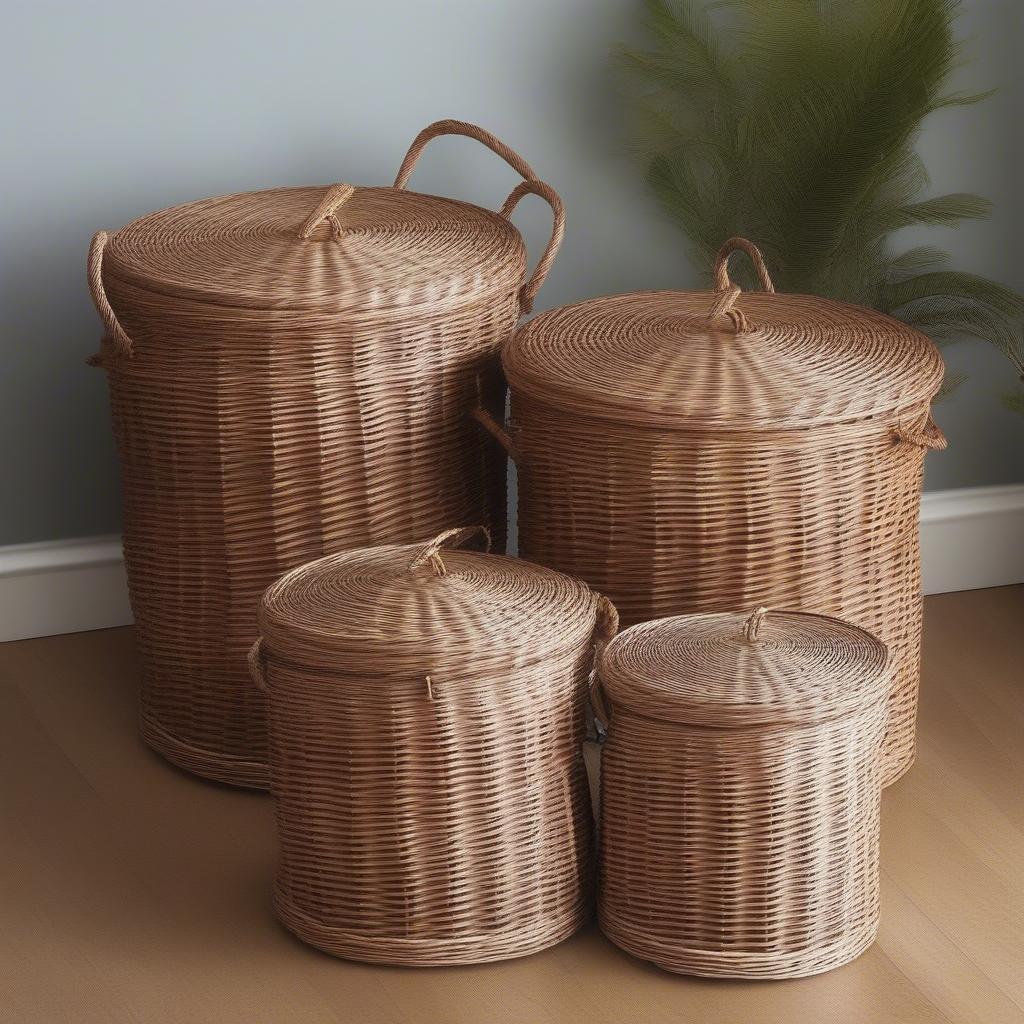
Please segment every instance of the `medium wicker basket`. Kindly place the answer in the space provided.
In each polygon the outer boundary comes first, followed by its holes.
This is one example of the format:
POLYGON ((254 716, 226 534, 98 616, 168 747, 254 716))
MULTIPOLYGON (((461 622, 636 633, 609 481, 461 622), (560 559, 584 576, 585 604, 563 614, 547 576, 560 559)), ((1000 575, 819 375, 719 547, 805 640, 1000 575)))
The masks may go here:
POLYGON ((503 530, 505 465, 468 416, 478 401, 504 403, 497 350, 539 290, 564 230, 561 202, 521 158, 480 128, 457 122, 438 122, 415 139, 392 188, 337 186, 280 189, 204 200, 151 214, 93 242, 88 269, 93 295, 108 332, 97 361, 107 369, 123 478, 125 554, 142 663, 142 724, 145 740, 173 762, 205 776, 240 785, 266 786, 264 703, 249 684, 245 663, 260 593, 282 572, 328 552, 425 536, 458 522, 485 521, 501 536, 503 530), (468 134, 499 154, 524 178, 498 214, 455 200, 407 192, 404 187, 424 145, 435 135, 468 134), (554 210, 554 235, 526 284, 523 240, 507 217, 528 192, 544 197, 554 210))
POLYGON ((601 659, 594 703, 608 730, 602 753, 599 917, 604 931, 619 947, 670 970, 699 975, 750 978, 787 978, 819 973, 854 959, 875 940, 879 907, 879 751, 884 732, 891 667, 885 645, 865 631, 834 618, 760 609, 749 616, 726 613, 676 617, 635 626, 614 638, 601 659))
POLYGON ((839 615, 872 631, 891 647, 897 660, 883 776, 893 782, 913 761, 920 653, 921 610, 918 523, 924 452, 946 446, 928 411, 944 370, 932 341, 905 325, 876 312, 814 297, 775 294, 759 252, 747 241, 733 238, 721 250, 715 268, 716 292, 643 292, 596 299, 544 313, 517 331, 502 357, 512 392, 510 437, 484 411, 479 418, 504 440, 519 468, 519 550, 522 556, 581 578, 615 602, 625 625, 672 614, 723 611, 760 603, 839 615), (738 247, 755 260, 765 292, 744 294, 728 280, 727 260, 738 247))
POLYGON ((292 571, 268 589, 259 610, 261 638, 250 654, 253 676, 268 695, 271 774, 281 845, 274 904, 281 921, 301 939, 331 954, 352 959, 413 966, 484 962, 526 955, 561 941, 587 918, 592 875, 590 802, 582 751, 587 688, 596 645, 614 627, 611 607, 580 582, 513 558, 441 548, 466 538, 474 530, 450 530, 424 546, 386 546, 334 555, 292 571))

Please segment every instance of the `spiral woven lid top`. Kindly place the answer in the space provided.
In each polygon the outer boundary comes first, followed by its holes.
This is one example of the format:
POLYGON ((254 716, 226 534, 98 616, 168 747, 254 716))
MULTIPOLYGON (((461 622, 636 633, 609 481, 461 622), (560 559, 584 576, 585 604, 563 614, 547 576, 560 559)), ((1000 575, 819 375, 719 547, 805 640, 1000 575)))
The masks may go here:
POLYGON ((452 530, 426 544, 381 546, 344 552, 312 562, 285 575, 265 592, 259 612, 260 630, 270 649, 290 661, 344 669, 356 657, 372 657, 386 671, 422 670, 425 657, 493 656, 531 661, 550 651, 589 642, 594 629, 597 598, 586 585, 559 573, 521 560, 478 552, 446 549, 442 546, 467 538, 474 530, 452 530))
POLYGON ((931 340, 903 323, 871 310, 812 296, 775 294, 759 252, 747 241, 733 238, 718 255, 715 292, 639 292, 599 298, 545 312, 518 330, 502 355, 505 372, 514 390, 569 412, 645 425, 711 430, 788 429, 859 419, 902 409, 930 399, 942 383, 943 360, 931 340), (727 259, 737 247, 752 252, 765 291, 742 292, 728 280, 727 259))
POLYGON ((884 703, 889 689, 889 658, 886 646, 872 634, 842 620, 819 615, 759 608, 752 612, 687 615, 641 623, 620 633, 606 649, 599 668, 602 685, 614 707, 623 706, 646 716, 689 724, 724 727, 806 722, 833 718, 867 705, 884 703))
POLYGON ((481 294, 518 288, 527 262, 521 236, 504 216, 464 202, 411 192, 400 188, 335 185, 279 189, 216 197, 155 212, 135 220, 111 235, 104 256, 104 274, 157 293, 222 305, 261 309, 345 309, 407 307, 420 301, 461 303, 481 294))

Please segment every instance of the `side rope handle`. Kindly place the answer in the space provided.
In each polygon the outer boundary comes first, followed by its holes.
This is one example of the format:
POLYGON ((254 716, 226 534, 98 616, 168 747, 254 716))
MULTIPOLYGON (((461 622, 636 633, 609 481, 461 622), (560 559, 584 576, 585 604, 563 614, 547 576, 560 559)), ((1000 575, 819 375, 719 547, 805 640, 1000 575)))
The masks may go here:
POLYGON ((480 533, 486 538, 485 552, 490 552, 492 540, 489 530, 481 525, 448 529, 439 534, 421 548, 409 565, 410 571, 429 562, 433 568, 437 576, 442 577, 448 573, 440 552, 443 547, 458 547, 475 534, 480 533))
POLYGON ((736 334, 745 333, 750 329, 749 323, 742 311, 735 304, 743 291, 729 279, 728 262, 734 252, 743 251, 751 258, 764 293, 774 294, 775 289, 760 250, 748 240, 740 237, 733 237, 726 241, 717 253, 713 271, 713 283, 715 297, 708 311, 707 320, 712 323, 727 320, 736 334))
POLYGON ((336 183, 327 189, 321 201, 305 221, 298 234, 300 240, 308 239, 320 223, 327 220, 331 227, 332 238, 336 241, 341 239, 343 231, 342 226, 336 214, 337 210, 352 197, 356 190, 354 186, 344 183, 336 183))
POLYGON ((107 351, 116 356, 128 359, 133 357, 133 343, 121 325, 107 297, 102 280, 103 256, 109 237, 106 231, 99 231, 94 236, 91 243, 88 258, 88 282, 94 304, 103 322, 106 333, 100 353, 88 358, 87 363, 94 366, 102 365, 107 351))
POLYGON ((537 176, 530 165, 518 154, 492 134, 471 123, 450 119, 434 122, 422 130, 413 141, 400 167, 393 186, 398 189, 404 189, 424 149, 435 138, 446 135, 461 135, 474 139, 488 148, 506 162, 524 179, 535 179, 537 176))
POLYGON ((481 405, 470 412, 470 416, 490 434, 495 438, 516 466, 521 465, 521 455, 513 439, 504 427, 481 405))
POLYGON ((533 194, 545 200, 551 208, 553 216, 552 232, 547 245, 536 265, 530 278, 519 291, 520 315, 527 315, 532 312, 534 301, 542 286, 557 255, 564 236, 565 224, 564 207, 560 197, 550 185, 538 180, 529 180, 521 183, 512 191, 499 211, 501 217, 508 219, 520 200, 527 194, 533 194))
POLYGON ((589 682, 589 698, 595 717, 606 730, 611 718, 610 706, 606 701, 600 676, 600 662, 608 645, 618 632, 619 618, 616 608, 608 598, 602 595, 598 595, 594 636, 594 661, 589 682))
POLYGON ((942 430, 937 425, 929 412, 922 427, 909 427, 897 426, 892 433, 896 442, 912 444, 928 450, 940 451, 948 448, 948 441, 942 430))
POLYGON ((253 643, 248 652, 247 661, 250 675, 253 682, 260 691, 265 694, 269 694, 269 687, 266 672, 266 663, 262 636, 253 643))

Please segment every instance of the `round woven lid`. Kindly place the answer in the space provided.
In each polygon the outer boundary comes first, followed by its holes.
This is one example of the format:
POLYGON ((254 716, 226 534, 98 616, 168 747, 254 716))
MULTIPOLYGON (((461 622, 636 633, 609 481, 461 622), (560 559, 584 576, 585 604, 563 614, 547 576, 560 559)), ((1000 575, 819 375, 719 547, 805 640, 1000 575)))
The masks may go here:
POLYGON ((444 545, 462 541, 482 528, 447 531, 427 544, 385 546, 353 550, 320 559, 287 573, 266 591, 259 612, 260 631, 272 651, 292 662, 344 670, 359 658, 371 658, 387 672, 423 671, 429 657, 456 659, 463 653, 478 659, 489 654, 504 660, 533 661, 553 650, 582 643, 594 633, 597 598, 584 584, 557 572, 517 559, 471 551, 443 549, 444 545))
POLYGON ((757 249, 744 240, 730 240, 718 256, 715 292, 638 292, 595 299, 543 313, 520 329, 507 346, 502 359, 511 386, 526 395, 571 412, 639 424, 707 430, 789 429, 859 419, 912 406, 932 397, 942 382, 943 364, 935 345, 917 330, 875 311, 812 296, 775 294, 757 249), (755 254, 765 292, 742 292, 729 281, 725 264, 736 247, 755 254))
POLYGON ((620 633, 604 652, 600 668, 601 685, 615 707, 621 705, 646 716, 689 724, 721 727, 782 724, 829 719, 887 699, 889 655, 884 644, 868 632, 841 620, 821 615, 760 609, 750 613, 727 613, 680 616, 642 623, 620 633))
POLYGON ((517 230, 504 216, 467 203, 393 188, 335 185, 278 189, 211 198, 155 212, 131 222, 110 237, 104 255, 103 275, 164 294, 210 303, 260 309, 339 309, 409 306, 421 301, 464 301, 481 292, 489 294, 518 287, 526 267, 525 247, 517 230))

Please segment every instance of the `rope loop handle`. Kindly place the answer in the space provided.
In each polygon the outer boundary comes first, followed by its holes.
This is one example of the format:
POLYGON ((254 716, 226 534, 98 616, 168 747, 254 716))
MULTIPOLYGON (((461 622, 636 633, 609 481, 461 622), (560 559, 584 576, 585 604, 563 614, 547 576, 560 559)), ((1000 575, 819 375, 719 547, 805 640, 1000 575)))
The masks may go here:
POLYGON ((442 577, 447 574, 447 569, 440 553, 442 547, 458 547, 475 534, 480 533, 486 538, 485 552, 490 552, 492 539, 489 530, 480 524, 476 526, 454 528, 443 531, 422 547, 410 563, 409 570, 414 569, 429 562, 433 568, 437 576, 442 577))
POLYGON ((714 322, 724 318, 732 324, 734 332, 738 334, 747 332, 749 328, 748 320, 740 309, 734 308, 735 304, 741 293, 741 289, 735 285, 731 285, 724 291, 718 292, 707 314, 708 321, 714 322))
POLYGON ((744 623, 742 634, 745 641, 749 643, 755 643, 758 637, 761 628, 770 610, 765 606, 758 606, 750 615, 744 623))
POLYGON ((266 663, 262 636, 253 643, 247 654, 247 661, 250 675, 253 682, 260 691, 265 694, 269 694, 269 687, 266 672, 266 663))
POLYGON ((942 430, 936 424, 929 410, 923 426, 917 427, 909 427, 897 426, 892 433, 896 442, 912 444, 928 450, 940 451, 948 448, 948 441, 942 430))
POLYGON ((336 211, 346 202, 350 199, 355 192, 355 187, 346 183, 338 183, 330 186, 326 191, 321 201, 304 223, 298 235, 300 240, 308 239, 319 224, 326 220, 331 226, 332 238, 337 242, 342 236, 342 226, 336 215, 336 211))
POLYGON ((564 206, 558 193, 547 183, 537 180, 525 180, 512 191, 498 212, 503 218, 508 219, 520 200, 527 194, 533 194, 545 200, 551 208, 553 216, 552 232, 547 245, 536 265, 530 278, 519 291, 520 315, 527 315, 532 312, 534 301, 546 278, 557 255, 564 236, 565 224, 564 206))
POLYGON ((95 234, 92 240, 88 256, 88 281, 93 301, 107 332, 102 344, 103 351, 87 359, 88 364, 96 366, 103 364, 107 347, 114 355, 128 359, 133 357, 133 343, 121 325, 107 297, 102 279, 103 257, 109 238, 107 232, 101 230, 95 234))
POLYGON ((617 610, 611 601, 603 595, 598 595, 594 636, 594 662, 589 681, 589 699, 596 718, 605 727, 609 724, 611 715, 610 707, 606 700, 600 678, 600 662, 607 647, 618 631, 619 619, 617 610))
POLYGON ((394 188, 404 189, 424 149, 435 138, 445 135, 461 135, 474 139, 488 148, 506 162, 524 179, 535 179, 537 176, 531 167, 522 157, 492 134, 471 123, 450 119, 435 122, 422 130, 414 140, 404 158, 395 179, 394 188))
POLYGON ((721 247, 716 256, 713 274, 715 292, 727 291, 733 286, 728 274, 728 263, 732 254, 737 251, 743 251, 749 256, 756 270, 763 292, 773 294, 775 289, 762 255, 758 247, 745 238, 734 236, 726 241, 721 247))
POLYGON ((763 258, 758 248, 748 240, 738 237, 733 237, 726 241, 717 253, 713 273, 715 297, 707 314, 707 320, 712 323, 724 320, 729 321, 735 334, 746 333, 749 329, 749 324, 743 312, 735 306, 742 291, 737 285, 733 284, 728 275, 728 263, 732 254, 737 251, 745 251, 752 261, 757 272, 763 290, 767 293, 774 293, 774 287, 763 258))

